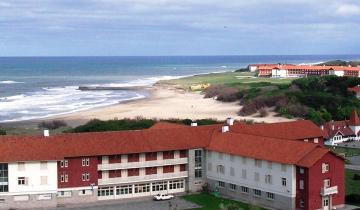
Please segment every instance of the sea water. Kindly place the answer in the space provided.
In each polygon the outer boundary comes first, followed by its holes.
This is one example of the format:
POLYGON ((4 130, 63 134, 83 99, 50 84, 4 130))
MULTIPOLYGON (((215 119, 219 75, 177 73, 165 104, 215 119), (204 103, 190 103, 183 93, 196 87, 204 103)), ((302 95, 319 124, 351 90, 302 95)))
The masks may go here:
POLYGON ((140 99, 149 96, 146 91, 109 90, 99 91, 82 91, 77 88, 80 86, 111 86, 115 87, 128 86, 149 86, 162 79, 169 79, 198 74, 214 72, 231 71, 242 68, 252 63, 316 63, 334 59, 353 60, 360 60, 360 55, 268 55, 264 56, 147 56, 97 57, 0 57, 0 122, 9 122, 40 118, 95 108, 119 103, 124 101, 140 99))

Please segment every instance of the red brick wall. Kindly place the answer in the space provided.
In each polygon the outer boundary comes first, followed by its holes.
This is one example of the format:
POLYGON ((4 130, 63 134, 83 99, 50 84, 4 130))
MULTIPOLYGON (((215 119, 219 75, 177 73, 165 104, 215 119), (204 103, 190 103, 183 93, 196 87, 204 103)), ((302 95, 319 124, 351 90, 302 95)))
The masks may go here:
POLYGON ((163 166, 163 173, 173 173, 174 171, 174 166, 172 165, 170 166, 163 166))
POLYGON ((148 167, 144 170, 146 170, 146 175, 157 174, 157 167, 148 167))
POLYGON ((306 209, 306 207, 308 204, 308 198, 307 200, 308 194, 308 188, 309 190, 308 181, 308 174, 309 172, 307 168, 302 168, 304 169, 304 173, 302 175, 300 172, 300 167, 297 167, 296 170, 296 204, 295 204, 297 209, 306 209), (300 189, 300 180, 303 180, 304 182, 304 189, 300 189), (303 207, 300 207, 300 201, 302 200, 304 202, 303 207))
POLYGON ((121 163, 121 155, 110 155, 109 158, 109 163, 121 163))
POLYGON ((323 182, 326 178, 331 180, 331 186, 338 186, 338 194, 332 195, 332 206, 340 205, 345 203, 345 178, 344 161, 338 157, 333 154, 329 152, 320 160, 313 166, 309 169, 308 174, 308 185, 306 186, 308 190, 308 204, 306 209, 312 210, 313 209, 318 209, 322 207, 322 198, 320 194, 322 188, 324 184, 323 182), (322 173, 322 163, 329 163, 329 172, 322 173))
POLYGON ((136 154, 128 154, 128 162, 139 162, 139 154, 138 153, 136 154))
POLYGON ((163 159, 174 159, 174 151, 164 151, 163 154, 163 159))
POLYGON ((180 153, 180 158, 184 158, 187 157, 187 150, 181 150, 180 153))
POLYGON ((109 173, 109 178, 112 178, 121 177, 121 170, 110 170, 109 173))
POLYGON ((157 152, 148 152, 150 153, 146 153, 145 156, 146 161, 157 160, 157 152))
POLYGON ((61 168, 60 164, 60 160, 58 163, 58 188, 79 187, 90 186, 90 184, 95 183, 93 184, 97 185, 98 175, 97 167, 98 163, 98 161, 97 157, 89 157, 90 161, 88 166, 82 166, 82 157, 78 157, 74 158, 66 158, 68 161, 68 167, 61 168), (82 174, 85 173, 89 173, 90 175, 90 180, 88 181, 82 181, 82 174), (68 182, 61 182, 61 177, 62 173, 63 175, 67 174, 68 176, 68 182))
POLYGON ((135 168, 137 169, 128 169, 128 176, 139 176, 139 168, 135 168))

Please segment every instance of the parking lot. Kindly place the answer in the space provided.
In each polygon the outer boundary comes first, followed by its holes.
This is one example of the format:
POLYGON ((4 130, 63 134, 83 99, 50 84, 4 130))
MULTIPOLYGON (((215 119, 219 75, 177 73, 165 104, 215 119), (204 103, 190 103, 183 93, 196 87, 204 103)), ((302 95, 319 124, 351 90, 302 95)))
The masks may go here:
POLYGON ((180 198, 181 197, 177 197, 173 199, 168 201, 154 201, 150 198, 146 198, 127 200, 129 199, 123 200, 118 200, 100 201, 96 203, 90 204, 86 204, 86 206, 75 205, 71 205, 59 208, 47 209, 48 210, 64 210, 68 209, 77 210, 172 210, 176 209, 177 210, 181 210, 199 208, 200 206, 180 198))

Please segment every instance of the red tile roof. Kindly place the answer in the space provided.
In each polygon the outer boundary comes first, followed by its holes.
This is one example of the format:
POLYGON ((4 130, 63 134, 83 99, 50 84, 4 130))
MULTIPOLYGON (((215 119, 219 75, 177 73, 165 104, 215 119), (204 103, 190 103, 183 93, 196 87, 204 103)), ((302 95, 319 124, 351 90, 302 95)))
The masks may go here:
POLYGON ((300 120, 296 121, 287 122, 271 123, 263 123, 250 125, 242 123, 237 123, 230 127, 230 132, 234 132, 246 134, 257 135, 267 137, 287 139, 299 140, 311 138, 316 138, 323 137, 323 134, 320 128, 311 121, 307 120, 300 120))
POLYGON ((343 120, 345 121, 332 121, 328 122, 323 125, 323 129, 324 137, 328 139, 333 137, 339 133, 343 136, 352 136, 356 134, 351 130, 351 129, 349 126, 349 121, 343 120))
POLYGON ((323 147, 317 147, 314 149, 309 153, 305 155, 302 159, 298 161, 296 165, 300 166, 301 167, 310 167, 316 163, 319 160, 326 154, 330 152, 329 149, 327 149, 323 147))
POLYGON ((152 127, 149 128, 152 129, 164 129, 179 128, 184 128, 189 126, 186 125, 173 123, 167 122, 159 122, 155 123, 152 127))
POLYGON ((349 122, 349 125, 360 126, 360 120, 356 110, 354 109, 351 114, 349 122))
MULTIPOLYGON (((174 126, 167 123, 162 123, 154 128, 146 129, 148 130, 81 133, 64 134, 47 137, 39 136, 4 136, 0 137, 0 162, 28 161, 43 160, 60 160, 66 157, 97 156, 102 155, 122 154, 163 151, 188 149, 205 148, 211 150, 260 159, 283 163, 296 164, 312 151, 316 148, 321 146, 316 144, 293 140, 319 136, 319 128, 315 129, 313 124, 308 121, 299 121, 297 122, 247 125, 238 123, 230 127, 230 132, 222 133, 220 124, 214 125, 193 127, 178 125, 174 126)), ((312 155, 311 160, 312 160, 321 155, 312 155)), ((306 164, 311 161, 307 160, 306 164)))
POLYGON ((349 91, 357 93, 360 93, 360 86, 359 85, 351 88, 348 88, 349 91))
POLYGON ((286 140, 264 137, 260 137, 252 135, 241 134, 235 133, 226 133, 222 134, 216 133, 218 134, 214 134, 213 139, 207 149, 213 151, 237 155, 259 159, 264 160, 287 164, 297 164, 301 160, 309 153, 319 146, 318 144, 301 142, 300 141, 286 140))
POLYGON ((296 70, 326 70, 345 71, 360 71, 360 67, 344 66, 325 66, 307 65, 303 65, 283 64, 260 64, 258 65, 254 65, 252 66, 256 66, 260 69, 264 70, 277 69, 296 70))

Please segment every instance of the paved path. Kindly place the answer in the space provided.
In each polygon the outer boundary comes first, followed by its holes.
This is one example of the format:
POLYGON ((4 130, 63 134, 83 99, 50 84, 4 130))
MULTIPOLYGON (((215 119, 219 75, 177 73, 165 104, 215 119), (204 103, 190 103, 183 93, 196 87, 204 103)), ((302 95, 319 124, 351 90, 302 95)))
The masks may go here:
POLYGON ((178 197, 169 201, 153 201, 152 198, 145 198, 120 200, 98 201, 100 202, 89 204, 82 204, 87 206, 75 205, 68 205, 64 207, 55 208, 47 209, 45 210, 69 210, 67 209, 74 210, 168 210, 172 210, 176 208, 178 210, 182 210, 198 208, 201 207, 178 197))

